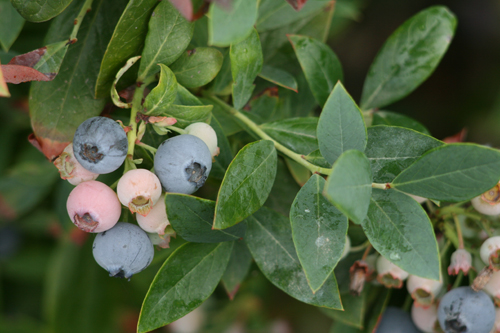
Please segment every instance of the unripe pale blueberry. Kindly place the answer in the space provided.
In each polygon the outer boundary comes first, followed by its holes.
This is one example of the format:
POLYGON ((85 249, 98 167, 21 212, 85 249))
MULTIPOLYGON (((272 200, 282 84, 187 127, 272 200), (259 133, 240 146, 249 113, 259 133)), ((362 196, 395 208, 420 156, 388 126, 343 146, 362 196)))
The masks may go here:
POLYGON ((106 185, 100 182, 92 180, 84 182, 75 187, 70 194, 67 201, 67 210, 70 218, 75 225, 82 230, 88 232, 102 232, 111 228, 117 223, 121 213, 121 206, 114 191, 106 185))
POLYGON ((71 142, 64 150, 62 154, 54 161, 54 165, 58 168, 61 178, 68 181, 71 185, 77 185, 85 181, 94 180, 100 175, 92 172, 86 169, 78 162, 74 156, 73 149, 73 145, 71 142))
POLYGON ((144 169, 134 169, 127 172, 121 177, 117 185, 117 194, 120 201, 123 205, 128 207, 132 213, 138 212, 137 213, 143 216, 147 216, 150 212, 152 208, 158 201, 162 192, 161 184, 157 176, 148 170, 144 169))
POLYGON ((149 233, 156 233, 159 235, 165 235, 165 228, 170 224, 166 214, 165 195, 161 195, 160 199, 157 202, 152 208, 148 215, 144 216, 138 215, 137 217, 137 221, 140 227, 144 230, 149 233))
POLYGON ((113 172, 121 166, 126 158, 128 147, 128 142, 126 134, 122 127, 118 123, 111 119, 103 117, 93 117, 83 122, 77 129, 74 136, 73 143, 74 156, 83 167, 92 172, 100 174, 105 174, 113 172))
POLYGON ((484 291, 493 297, 495 302, 499 307, 500 303, 500 271, 497 271, 492 274, 489 280, 484 287, 483 290, 484 291))
POLYGON ((413 275, 410 275, 406 284, 408 292, 409 292, 416 303, 420 306, 428 307, 432 304, 434 300, 436 295, 441 291, 443 285, 441 281, 438 281, 427 279, 413 275))
POLYGON ((384 257, 380 255, 377 261, 376 266, 378 275, 377 280, 382 284, 388 288, 401 288, 404 280, 406 280, 409 275, 407 272, 395 265, 384 257))
POLYGON ((479 196, 472 199, 471 202, 475 209, 479 212, 483 214, 488 215, 495 216, 500 214, 500 181, 496 186, 479 196))
POLYGON ((212 156, 218 155, 219 152, 216 132, 214 130, 211 126, 205 123, 201 122, 197 122, 190 125, 185 128, 186 134, 194 135, 202 140, 208 147, 212 156))
POLYGON ((500 270, 500 260, 499 256, 500 252, 500 236, 495 236, 489 238, 484 241, 480 249, 480 256, 482 260, 485 264, 490 266, 493 270, 500 270))
POLYGON ((420 204, 424 203, 427 199, 427 198, 422 197, 410 194, 407 194, 415 200, 420 204))
POLYGON ((438 309, 438 318, 441 328, 447 333, 489 333, 493 327, 495 320, 495 308, 493 303, 488 295, 482 291, 476 292, 466 286, 453 289, 444 295, 439 304, 438 309))
POLYGON ((448 275, 457 275, 461 270, 466 276, 472 265, 472 259, 471 255, 467 250, 463 249, 457 249, 452 255, 450 265, 448 268, 448 275))
POLYGON ((98 234, 95 239, 93 245, 93 254, 95 259, 99 265, 108 271, 110 276, 130 279, 129 278, 133 275, 143 270, 148 267, 152 260, 154 255, 154 248, 147 234, 140 228, 134 224, 119 222, 114 227, 107 231, 98 234))
POLYGON ((191 312, 187 314, 179 319, 173 322, 168 325, 169 332, 174 333, 188 333, 199 332, 205 320, 205 315, 203 311, 202 307, 198 307, 191 312))
POLYGON ((351 248, 351 242, 349 236, 346 235, 346 240, 342 255, 341 256, 340 260, 344 259, 349 253, 349 252, 351 248))
POLYGON ((411 310, 411 317, 415 325, 422 331, 426 333, 434 333, 434 328, 436 324, 437 320, 437 307, 434 303, 428 307, 423 307, 419 306, 414 303, 411 310))
POLYGON ((159 179, 165 191, 178 193, 189 194, 193 193, 204 184, 210 172, 212 165, 212 157, 207 146, 202 140, 195 136, 187 134, 183 134, 166 140, 159 146, 155 156, 154 163, 155 172, 159 179))
POLYGON ((387 307, 382 316, 375 330, 375 333, 419 333, 418 329, 415 326, 409 314, 398 308, 394 307, 387 307))

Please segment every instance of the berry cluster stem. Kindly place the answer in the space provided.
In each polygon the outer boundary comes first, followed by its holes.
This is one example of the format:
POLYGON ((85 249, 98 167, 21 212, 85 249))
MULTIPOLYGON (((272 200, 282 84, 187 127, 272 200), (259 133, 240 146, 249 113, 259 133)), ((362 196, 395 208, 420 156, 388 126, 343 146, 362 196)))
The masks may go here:
POLYGON ((83 19, 87 12, 89 12, 91 9, 92 4, 93 0, 86 0, 77 16, 74 21, 74 25, 73 29, 69 38, 70 42, 73 43, 76 41, 77 34, 81 25, 83 21, 83 19))
POLYGON ((456 214, 453 214, 455 225, 457 232, 457 236, 459 245, 459 249, 464 249, 464 244, 462 232, 459 220, 456 214))

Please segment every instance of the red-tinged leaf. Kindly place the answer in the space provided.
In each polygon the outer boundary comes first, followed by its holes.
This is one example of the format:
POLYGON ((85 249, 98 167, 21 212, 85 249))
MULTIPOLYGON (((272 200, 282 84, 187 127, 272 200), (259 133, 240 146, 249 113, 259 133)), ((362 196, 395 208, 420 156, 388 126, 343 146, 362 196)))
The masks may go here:
POLYGON ((448 143, 452 143, 465 142, 465 139, 467 134, 467 130, 468 129, 464 128, 462 130, 454 135, 447 137, 443 139, 443 142, 448 143))
POLYGON ((307 1, 308 0, 286 0, 295 10, 300 11, 307 1))
POLYGON ((172 4, 187 20, 192 21, 193 21, 193 6, 191 1, 189 0, 169 0, 172 4))
POLYGON ((1 65, 4 76, 4 80, 8 83, 18 84, 23 82, 36 81, 50 81, 50 78, 44 74, 30 67, 23 66, 17 65, 1 65))
POLYGON ((41 152, 51 161, 52 161, 59 156, 67 145, 72 142, 69 141, 65 142, 61 142, 56 140, 52 140, 48 138, 36 137, 34 133, 33 133, 28 136, 28 141, 36 148, 41 152))
POLYGON ((6 84, 3 74, 1 66, 0 67, 0 97, 10 97, 10 93, 6 84))

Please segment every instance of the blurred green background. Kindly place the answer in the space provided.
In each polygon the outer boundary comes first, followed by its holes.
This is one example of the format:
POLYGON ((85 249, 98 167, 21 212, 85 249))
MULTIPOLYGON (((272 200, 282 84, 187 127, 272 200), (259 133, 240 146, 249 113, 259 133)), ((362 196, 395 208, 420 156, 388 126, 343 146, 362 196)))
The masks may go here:
MULTIPOLYGON (((145 271, 135 276, 129 281, 109 278, 106 272, 95 263, 91 253, 91 245, 94 236, 81 233, 70 222, 64 205, 72 186, 59 178, 57 171, 26 139, 31 132, 28 111, 29 84, 9 85, 12 95, 10 99, 0 98, 0 332, 134 332, 142 301, 157 270, 172 251, 183 242, 180 238, 173 240, 171 249, 157 251, 153 264, 145 271)), ((467 141, 500 146, 500 88, 500 1, 488 0, 410 1, 390 0, 354 1, 341 1, 347 10, 335 15, 329 42, 343 64, 346 89, 359 101, 365 76, 372 61, 385 40, 399 25, 422 9, 438 4, 447 5, 458 17, 458 29, 450 48, 435 72, 425 83, 409 96, 387 109, 411 116, 426 125, 434 136, 440 139, 457 133, 465 126, 468 130, 467 141)), ((199 320, 203 328, 194 330, 201 332, 328 332, 333 320, 317 309, 294 300, 270 284, 253 264, 249 275, 233 301, 229 300, 223 287, 219 285, 214 294, 188 322, 192 324, 199 320)), ((0 52, 0 61, 6 64, 13 56, 41 47, 50 22, 40 24, 26 23, 20 36, 8 53, 0 52)), ((297 192, 298 187, 281 163, 283 177, 279 180, 297 192)), ((119 177, 119 171, 98 179, 110 183, 119 177)), ((163 332, 180 332, 178 325, 157 330, 163 332)), ((396 303, 405 295, 397 291, 391 302, 396 303)), ((275 188, 274 194, 280 196, 280 188, 275 188)))

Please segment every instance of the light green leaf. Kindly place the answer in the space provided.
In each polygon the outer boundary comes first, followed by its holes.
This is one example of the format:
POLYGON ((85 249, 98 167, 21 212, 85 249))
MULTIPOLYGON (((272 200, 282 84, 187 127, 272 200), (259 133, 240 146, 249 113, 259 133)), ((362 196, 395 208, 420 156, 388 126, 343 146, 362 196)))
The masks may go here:
POLYGON ((327 161, 321 154, 320 150, 318 149, 311 152, 311 153, 304 157, 305 159, 313 164, 326 168, 331 168, 332 164, 327 161))
POLYGON ((325 199, 322 193, 325 183, 325 179, 315 173, 309 180, 300 190, 291 207, 290 218, 294 244, 297 252, 298 257, 306 275, 308 284, 313 292, 317 292, 332 273, 339 260, 344 250, 348 225, 348 221, 345 216, 325 199))
POLYGON ((263 65, 262 69, 259 75, 261 78, 285 88, 293 91, 298 92, 298 88, 297 83, 294 77, 289 73, 281 69, 277 68, 267 65, 263 65))
POLYGON ((188 88, 197 88, 205 85, 214 79, 220 71, 223 61, 223 56, 221 52, 214 48, 206 47, 199 47, 194 49, 184 52, 170 67, 174 73, 179 83, 188 88))
POLYGON ((241 284, 249 272, 252 261, 252 256, 243 240, 235 241, 229 262, 222 278, 222 281, 228 295, 231 300, 233 299, 241 284))
POLYGON ((431 222, 427 214, 420 204, 407 195, 393 190, 384 190, 374 189, 367 217, 362 224, 363 229, 373 247, 382 255, 396 265, 411 274, 430 279, 439 280, 440 276, 440 260, 439 251, 431 222))
POLYGON ((224 229, 233 226, 246 218, 255 212, 264 204, 271 190, 276 175, 277 161, 277 154, 273 142, 268 140, 261 140, 249 144, 240 150, 230 165, 224 178, 217 197, 216 211, 213 226, 214 229, 224 229))
POLYGON ((261 127, 268 135, 286 147, 299 154, 308 154, 318 148, 318 141, 316 135, 316 129, 318 122, 318 118, 314 117, 305 117, 301 118, 291 118, 273 122, 263 124, 261 127))
POLYGON ((472 144, 458 143, 454 144, 444 145, 429 151, 395 178, 391 186, 403 192, 439 201, 457 202, 469 200, 487 191, 496 185, 500 178, 500 152, 494 149, 472 144))
POLYGON ((177 82, 176 77, 170 68, 163 64, 159 64, 161 70, 160 74, 160 78, 157 86, 149 93, 144 102, 145 114, 149 115, 154 116, 162 115, 173 103, 176 98, 177 94, 177 82))
POLYGON ((378 111, 373 114, 372 125, 373 126, 377 125, 381 125, 398 126, 412 129, 425 134, 430 135, 429 131, 424 125, 417 121, 411 118, 404 115, 393 112, 387 111, 378 111))
POLYGON ((408 20, 395 31, 387 40, 371 66, 364 84, 361 100, 361 108, 365 110, 372 108, 380 108, 390 104, 408 95, 430 76, 448 48, 454 35, 456 24, 456 17, 444 6, 434 6, 420 12, 408 20))
POLYGON ((370 163, 364 154, 355 150, 350 150, 343 153, 335 163, 326 183, 324 194, 328 199, 332 203, 351 220, 356 224, 360 224, 366 216, 370 202, 372 187, 372 176, 370 167, 370 163))
POLYGON ((173 104, 166 110, 161 112, 158 116, 163 116, 176 118, 177 122, 175 126, 182 128, 184 128, 193 123, 198 122, 202 122, 209 123, 211 116, 212 105, 202 105, 198 106, 186 105, 179 105, 173 104))
POLYGON ((336 84, 326 103, 320 116, 317 131, 319 146, 322 155, 329 163, 333 163, 345 151, 352 149, 364 151, 367 140, 367 133, 362 114, 357 106, 340 82, 336 84))

